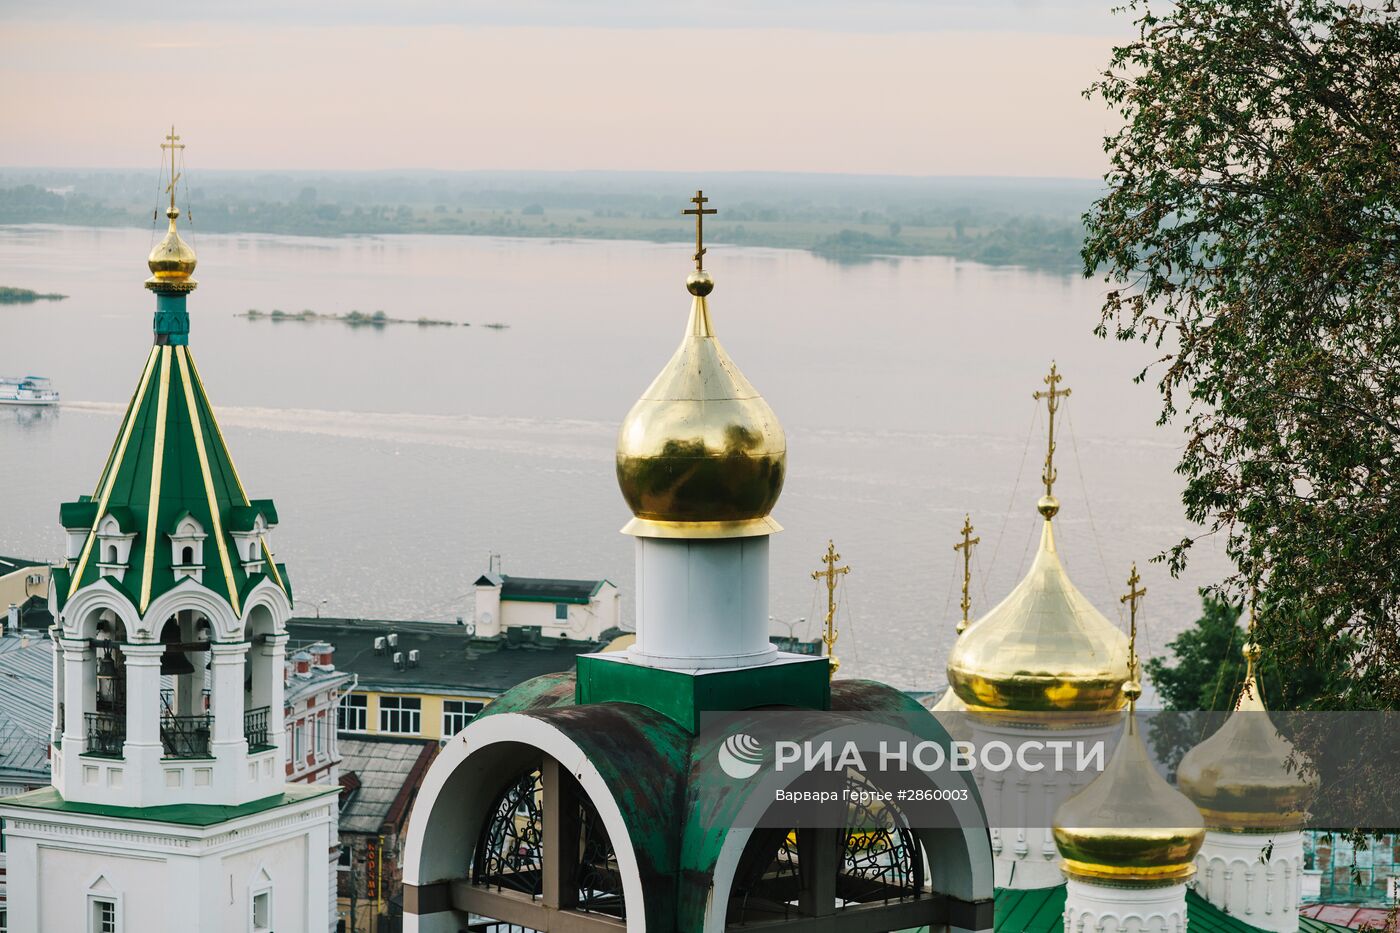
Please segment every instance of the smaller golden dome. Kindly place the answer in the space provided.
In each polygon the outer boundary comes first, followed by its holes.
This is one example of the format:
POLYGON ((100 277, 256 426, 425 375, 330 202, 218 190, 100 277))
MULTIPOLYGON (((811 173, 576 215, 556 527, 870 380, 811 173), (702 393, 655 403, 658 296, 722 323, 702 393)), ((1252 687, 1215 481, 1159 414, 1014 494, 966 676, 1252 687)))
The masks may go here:
POLYGON ((168 209, 169 227, 165 236, 148 255, 148 266, 153 276, 145 282, 146 287, 156 291, 192 291, 197 284, 191 277, 197 263, 197 258, 193 249, 183 241, 177 230, 176 221, 180 212, 173 206, 168 209))
POLYGON ((786 465, 786 435, 773 411, 728 356, 713 332, 707 301, 714 284, 710 274, 698 269, 687 278, 687 290, 694 296, 686 332, 674 355, 624 419, 617 440, 616 468, 619 487, 635 517, 622 531, 641 537, 722 538, 770 534, 782 528, 769 516, 782 490, 786 465))
MULTIPOLYGON (((1040 545, 1030 570, 1005 599, 967 629, 955 643, 947 665, 948 682, 973 713, 1016 719, 1017 714, 1069 713, 1103 715, 1120 709, 1123 703, 1122 685, 1129 677, 1127 637, 1090 603, 1068 578, 1057 552, 1051 520, 1044 520, 1040 545)), ((1047 504, 1042 498, 1040 507, 1043 515, 1047 504)))
POLYGON ((1255 670, 1260 648, 1252 641, 1245 645, 1242 653, 1248 663, 1245 681, 1233 713, 1219 730, 1185 754, 1178 768, 1178 786, 1193 800, 1212 829, 1241 832, 1298 829, 1306 822, 1306 803, 1316 789, 1316 777, 1304 777, 1295 766, 1291 771, 1287 763, 1299 757, 1294 746, 1277 732, 1263 702, 1255 670))
MULTIPOLYGON (((1163 779, 1151 762, 1138 731, 1132 708, 1128 710, 1125 730, 1105 770, 1087 786, 1060 806, 1053 821, 1053 832, 1068 877, 1093 882, 1142 886, 1175 883, 1189 878, 1194 872, 1193 861, 1204 840, 1204 821, 1192 802, 1163 779)), ((1139 688, 1135 681, 1123 685, 1127 693, 1129 685, 1139 688)))

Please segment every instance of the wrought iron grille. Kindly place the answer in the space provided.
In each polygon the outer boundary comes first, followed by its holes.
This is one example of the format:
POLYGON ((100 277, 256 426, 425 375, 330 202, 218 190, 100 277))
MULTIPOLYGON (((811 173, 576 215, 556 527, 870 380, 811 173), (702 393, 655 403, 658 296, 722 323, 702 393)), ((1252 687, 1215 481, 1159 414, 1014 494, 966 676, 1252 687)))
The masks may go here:
POLYGON ((579 884, 578 909, 603 914, 622 919, 626 919, 625 900, 613 845, 595 808, 585 796, 580 801, 582 842, 578 879, 579 884))
POLYGON ((161 718, 160 733, 165 756, 173 758, 188 758, 209 757, 213 714, 201 714, 185 716, 165 716, 161 718))
POLYGON ((99 712, 90 712, 85 714, 86 738, 86 752, 95 754, 122 755, 126 729, 125 715, 99 712))
POLYGON ((254 748, 269 745, 269 722, 270 708, 266 706, 245 711, 244 718, 244 734, 250 748, 254 748))
POLYGON ((541 895, 543 818, 541 806, 542 780, 540 771, 535 770, 523 775, 503 791, 493 807, 487 826, 479 838, 473 866, 472 881, 476 884, 507 889, 534 896, 541 895))

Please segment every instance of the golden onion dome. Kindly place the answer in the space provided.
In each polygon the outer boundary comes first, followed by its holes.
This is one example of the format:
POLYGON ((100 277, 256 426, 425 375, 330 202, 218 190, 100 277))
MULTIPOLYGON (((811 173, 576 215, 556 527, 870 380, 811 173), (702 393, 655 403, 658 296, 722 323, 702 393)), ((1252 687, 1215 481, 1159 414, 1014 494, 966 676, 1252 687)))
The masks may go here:
POLYGON ((197 258, 193 249, 183 241, 177 230, 176 221, 180 212, 173 204, 167 211, 169 225, 167 233, 148 256, 148 265, 152 275, 146 282, 146 287, 155 290, 192 291, 197 284, 191 277, 197 263, 197 258))
POLYGON ((1306 802, 1316 788, 1316 779, 1289 769, 1288 762, 1298 756, 1295 747, 1277 732, 1262 700, 1255 668, 1260 651, 1252 641, 1243 647, 1248 671, 1233 713, 1219 730, 1185 754, 1178 768, 1177 785, 1194 802, 1212 829, 1241 832, 1298 829, 1306 822, 1306 802))
POLYGON ((947 664, 947 680, 972 713, 1015 719, 1018 714, 1067 713, 1102 715, 1122 708, 1121 687, 1129 673, 1127 638, 1084 597, 1067 576, 1056 549, 1052 519, 1058 510, 1058 502, 1047 494, 1037 506, 1044 519, 1039 547, 1029 572, 1002 601, 966 630, 956 643, 947 664))
MULTIPOLYGON (((1136 718, 1130 705, 1124 732, 1107 766, 1099 776, 1060 806, 1053 821, 1053 833, 1068 877, 1102 883, 1138 885, 1166 884, 1185 880, 1194 873, 1193 861, 1205 838, 1204 820, 1192 802, 1163 779, 1151 762, 1137 729, 1136 718)), ((1124 692, 1135 698, 1141 688, 1136 682, 1124 683, 1124 692)))
POLYGON ((635 517, 622 531, 641 537, 727 538, 769 534, 782 529, 770 516, 782 490, 786 465, 786 435, 772 410, 735 365, 714 334, 707 300, 714 282, 708 273, 698 269, 687 278, 687 289, 693 297, 685 335, 673 356, 623 420, 617 443, 616 468, 620 489, 635 517))

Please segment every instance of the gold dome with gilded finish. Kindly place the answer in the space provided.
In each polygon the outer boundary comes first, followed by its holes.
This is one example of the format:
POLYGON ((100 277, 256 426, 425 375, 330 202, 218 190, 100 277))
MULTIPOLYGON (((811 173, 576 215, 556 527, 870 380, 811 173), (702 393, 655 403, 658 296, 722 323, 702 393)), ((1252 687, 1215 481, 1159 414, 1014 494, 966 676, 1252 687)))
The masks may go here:
POLYGON ((693 299, 686 332, 674 355, 624 419, 617 442, 616 469, 620 489, 635 517, 622 531, 642 537, 728 538, 770 534, 782 528, 769 516, 782 490, 786 466, 786 436, 774 412, 734 364, 714 334, 707 302, 714 281, 706 271, 696 270, 686 282, 693 299))
POLYGON ((1221 728, 1182 757, 1176 778, 1180 789, 1194 802, 1212 829, 1237 832, 1288 830, 1301 828, 1307 819, 1306 803, 1316 788, 1316 777, 1304 777, 1296 768, 1289 770, 1288 762, 1298 757, 1295 747, 1276 730, 1262 698, 1254 665, 1260 652, 1254 642, 1246 643, 1243 654, 1248 664, 1245 682, 1233 712, 1221 728))
POLYGON ((953 647, 947 666, 948 682, 972 712, 1013 719, 1024 713, 1107 714, 1123 706, 1122 685, 1128 678, 1127 638, 1084 597, 1069 578, 1057 554, 1052 521, 1045 519, 1039 548, 1029 572, 999 604, 966 630, 953 647))
POLYGON ((1053 823, 1053 833, 1068 876, 1081 880, 1137 885, 1169 884, 1185 880, 1194 873, 1193 861, 1205 838, 1203 818, 1189 799, 1168 784, 1152 764, 1137 729, 1135 718, 1130 708, 1123 734, 1104 772, 1058 808, 1053 823))
POLYGON ((176 221, 180 212, 173 204, 167 211, 169 225, 167 233, 148 256, 148 266, 152 274, 146 283, 147 288, 192 291, 197 284, 191 277, 197 263, 197 258, 193 249, 183 241, 177 230, 176 221))

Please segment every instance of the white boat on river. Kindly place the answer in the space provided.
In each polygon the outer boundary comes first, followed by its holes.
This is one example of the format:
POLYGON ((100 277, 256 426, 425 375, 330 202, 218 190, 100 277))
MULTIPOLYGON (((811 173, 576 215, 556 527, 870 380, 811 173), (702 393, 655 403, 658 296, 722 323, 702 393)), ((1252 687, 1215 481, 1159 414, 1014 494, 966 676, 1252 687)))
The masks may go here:
POLYGON ((41 406, 49 406, 58 405, 60 398, 59 393, 53 389, 47 378, 35 376, 13 377, 0 376, 0 405, 41 406))

